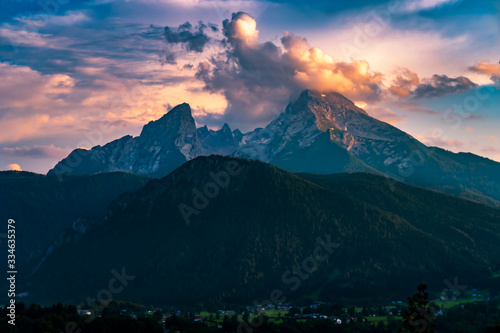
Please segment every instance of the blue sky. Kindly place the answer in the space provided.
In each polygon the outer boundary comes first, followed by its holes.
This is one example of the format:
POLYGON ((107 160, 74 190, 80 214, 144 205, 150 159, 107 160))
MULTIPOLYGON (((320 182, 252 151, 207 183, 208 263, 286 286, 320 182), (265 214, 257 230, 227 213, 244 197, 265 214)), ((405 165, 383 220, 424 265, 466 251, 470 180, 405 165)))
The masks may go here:
POLYGON ((397 126, 423 142, 457 152, 468 151, 500 161, 500 46, 500 10, 498 1, 440 0, 362 1, 227 1, 141 0, 119 1, 108 0, 86 1, 68 0, 26 1, 2 1, 0 8, 0 169, 12 168, 15 163, 25 170, 44 173, 74 148, 100 145, 127 134, 138 135, 143 124, 158 118, 171 107, 182 102, 190 102, 197 124, 219 129, 225 121, 234 129, 245 131, 264 125, 279 114, 301 89, 335 90, 347 96, 373 116, 397 126))

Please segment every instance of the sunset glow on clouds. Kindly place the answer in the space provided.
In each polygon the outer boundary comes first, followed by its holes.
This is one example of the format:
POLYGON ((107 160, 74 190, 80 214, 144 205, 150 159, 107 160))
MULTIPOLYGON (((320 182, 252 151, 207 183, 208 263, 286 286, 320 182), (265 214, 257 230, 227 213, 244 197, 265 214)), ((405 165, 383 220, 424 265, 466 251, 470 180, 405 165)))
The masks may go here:
POLYGON ((138 135, 143 124, 158 118, 177 103, 189 102, 197 124, 218 128, 225 122, 244 131, 265 125, 285 108, 286 104, 305 88, 339 92, 365 108, 370 115, 397 126, 424 142, 455 151, 468 151, 500 161, 500 142, 491 138, 499 137, 500 73, 498 8, 490 0, 478 5, 466 0, 443 0, 367 1, 352 7, 348 3, 336 4, 329 1, 319 1, 304 7, 301 1, 154 1, 134 0, 127 2, 80 1, 63 5, 48 15, 34 3, 9 3, 0 16, 0 165, 20 164, 25 169, 44 173, 69 151, 77 147, 100 145, 126 134, 138 135), (437 137, 431 133, 437 126, 444 134, 437 137), (475 110, 461 111, 456 105, 475 110))
POLYGON ((10 164, 6 166, 6 170, 15 171, 22 171, 21 167, 17 164, 10 164))

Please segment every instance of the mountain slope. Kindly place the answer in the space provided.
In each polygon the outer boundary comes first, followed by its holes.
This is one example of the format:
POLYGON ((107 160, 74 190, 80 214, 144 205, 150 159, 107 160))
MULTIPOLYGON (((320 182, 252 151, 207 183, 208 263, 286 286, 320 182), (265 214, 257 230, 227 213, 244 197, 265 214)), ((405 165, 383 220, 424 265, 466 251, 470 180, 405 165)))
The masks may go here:
POLYGON ((458 200, 454 197, 441 194, 437 192, 424 190, 398 182, 392 184, 385 178, 363 173, 353 174, 318 175, 310 174, 298 174, 300 177, 322 186, 333 191, 339 192, 353 200, 359 200, 376 207, 383 211, 392 213, 412 222, 416 228, 425 228, 429 233, 442 235, 447 243, 454 243, 466 239, 479 241, 476 245, 480 247, 485 246, 484 250, 489 251, 494 241, 498 239, 499 233, 485 234, 484 230, 497 230, 499 224, 498 215, 498 210, 484 210, 484 206, 464 200, 458 200), (480 214, 484 221, 466 219, 462 217, 480 214), (415 212, 414 207, 419 208, 423 213, 415 212), (451 230, 444 231, 452 226, 451 230))
POLYGON ((307 90, 302 93, 297 101, 290 104, 277 120, 273 121, 262 131, 270 138, 266 141, 256 140, 262 142, 260 149, 254 149, 250 143, 240 148, 239 152, 246 152, 240 156, 257 158, 294 172, 301 172, 325 174, 337 172, 354 172, 358 171, 382 174, 406 183, 435 190, 473 200, 496 207, 500 207, 500 163, 472 154, 457 154, 434 147, 427 147, 409 135, 394 127, 369 116, 345 97, 336 93, 320 93, 307 90), (250 152, 247 147, 252 147, 250 152))
POLYGON ((484 285, 497 267, 500 250, 500 211, 471 202, 397 183, 395 192, 383 177, 373 175, 303 176, 311 181, 262 162, 211 156, 197 158, 183 165, 167 177, 150 182, 141 190, 115 201, 98 228, 53 254, 37 273, 28 289, 36 301, 62 301, 80 302, 108 285, 112 269, 135 277, 120 294, 112 297, 140 302, 160 304, 180 304, 220 300, 236 302, 249 302, 256 298, 268 296, 273 289, 282 289, 289 300, 313 294, 324 300, 331 300, 341 296, 407 295, 420 281, 442 289, 442 280, 456 276, 469 285, 484 285), (317 255, 318 237, 325 243, 339 243, 339 247, 330 246, 331 253, 319 249, 328 258, 317 265, 317 269, 300 278, 290 271, 295 264, 313 265, 308 257, 317 255), (402 198, 412 198, 400 208, 402 198), (222 171, 229 173, 235 171, 233 176, 223 176, 222 171), (204 200, 199 192, 207 193, 204 200))
MULTIPOLYGON (((0 172, 0 220, 5 221, 13 218, 16 222, 16 260, 18 267, 20 280, 27 278, 51 250, 74 238, 81 237, 106 211, 107 206, 121 194, 138 190, 150 179, 146 177, 122 173, 111 173, 99 175, 85 176, 66 175, 60 179, 55 176, 48 176, 25 172, 9 172, 0 172)), ((6 239, 0 239, 2 251, 7 252, 6 239)))
MULTIPOLYGON (((368 116, 365 111, 355 106, 353 102, 337 93, 322 94, 314 91, 306 90, 300 96, 297 101, 290 103, 284 112, 264 129, 270 138, 268 142, 259 141, 264 147, 264 155, 258 159, 268 162, 297 152, 312 145, 325 133, 329 133, 331 140, 341 142, 341 140, 335 140, 338 133, 349 133, 351 139, 356 137, 379 142, 401 142, 412 141, 411 137, 394 127, 368 116)), ((356 142, 351 142, 348 150, 351 150, 356 142)), ((245 152, 245 144, 239 150, 245 152)), ((321 162, 313 160, 311 164, 321 162)))

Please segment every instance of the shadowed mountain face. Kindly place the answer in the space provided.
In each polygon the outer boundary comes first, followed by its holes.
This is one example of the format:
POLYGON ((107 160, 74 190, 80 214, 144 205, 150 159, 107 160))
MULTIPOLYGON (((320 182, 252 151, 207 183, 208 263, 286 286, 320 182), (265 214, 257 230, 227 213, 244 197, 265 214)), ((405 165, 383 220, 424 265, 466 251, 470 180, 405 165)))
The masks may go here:
POLYGON ((500 207, 500 163, 471 154, 457 154, 433 147, 428 147, 395 127, 371 117, 352 102, 338 93, 322 93, 306 90, 276 119, 267 126, 244 134, 237 130, 232 131, 226 123, 220 131, 209 130, 206 126, 196 129, 189 106, 182 104, 174 108, 160 119, 145 125, 141 135, 135 138, 128 136, 88 151, 76 150, 58 164, 49 174, 71 173, 76 174, 89 174, 120 170, 158 177, 162 177, 192 158, 214 154, 257 159, 283 168, 290 171, 324 174, 361 171, 384 175, 411 184, 447 193, 500 207))
MULTIPOLYGON (((122 193, 135 191, 143 187, 150 178, 142 176, 117 172, 97 175, 65 175, 61 180, 54 176, 47 176, 25 172, 10 172, 0 172, 0 220, 5 221, 13 218, 16 222, 16 260, 19 272, 19 279, 24 280, 29 277, 52 251, 67 242, 79 238, 93 226, 106 212, 107 206, 122 193)), ((0 238, 1 249, 7 254, 7 240, 0 238)))
POLYGON ((476 203, 398 183, 389 184, 385 178, 371 174, 296 175, 263 162, 217 156, 195 158, 164 178, 150 181, 144 188, 114 201, 105 217, 95 229, 53 253, 39 269, 27 289, 36 301, 60 300, 80 303, 108 286, 114 270, 130 277, 124 289, 113 298, 153 304, 190 304, 215 300, 245 303, 257 298, 268 298, 273 289, 281 289, 288 300, 313 295, 322 300, 333 300, 340 296, 352 297, 406 295, 419 283, 426 282, 433 288, 442 288, 442 280, 460 276, 460 282, 472 286, 487 286, 494 271, 499 270, 500 240, 500 211, 476 203))
POLYGON ((102 146, 96 146, 89 151, 78 149, 73 152, 48 173, 49 175, 69 173, 74 174, 91 174, 116 171, 122 171, 157 177, 164 176, 186 161, 204 153, 201 143, 196 133, 196 128, 194 120, 191 115, 191 110, 188 104, 181 104, 170 111, 161 118, 144 126, 139 137, 126 136, 102 146))

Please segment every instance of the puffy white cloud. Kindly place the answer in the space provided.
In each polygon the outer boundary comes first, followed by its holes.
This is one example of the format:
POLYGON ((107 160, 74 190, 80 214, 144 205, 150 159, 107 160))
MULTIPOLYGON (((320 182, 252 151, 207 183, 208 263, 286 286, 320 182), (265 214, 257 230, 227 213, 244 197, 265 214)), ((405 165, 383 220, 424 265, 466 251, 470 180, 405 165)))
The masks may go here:
POLYGON ((252 44, 258 41, 259 32, 256 28, 257 24, 256 20, 248 14, 243 12, 232 13, 232 20, 225 20, 223 23, 224 33, 228 39, 230 43, 252 44))

